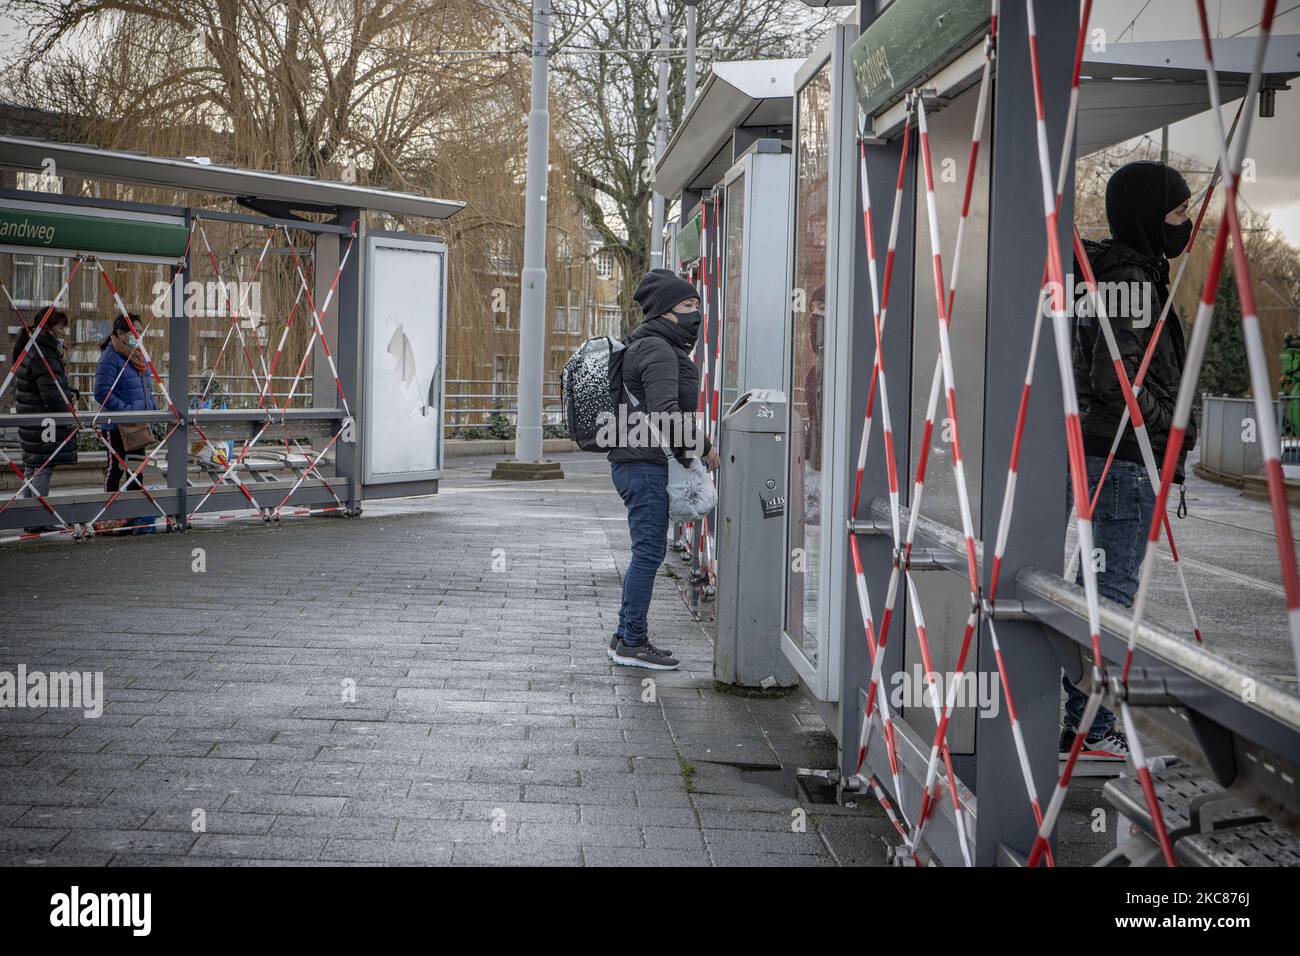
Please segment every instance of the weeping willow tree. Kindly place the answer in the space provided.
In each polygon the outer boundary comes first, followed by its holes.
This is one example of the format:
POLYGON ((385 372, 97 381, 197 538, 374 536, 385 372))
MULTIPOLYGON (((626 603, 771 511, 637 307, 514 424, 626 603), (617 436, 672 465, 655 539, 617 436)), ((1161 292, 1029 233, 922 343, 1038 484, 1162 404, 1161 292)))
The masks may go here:
MULTIPOLYGON (((60 117, 60 134, 74 140, 165 156, 207 157, 211 161, 464 200, 468 208, 447 222, 379 218, 372 226, 443 233, 452 246, 449 298, 448 377, 474 378, 490 373, 494 353, 513 343, 496 336, 493 308, 503 291, 501 261, 521 259, 527 98, 527 60, 502 54, 459 52, 490 48, 497 42, 498 22, 477 0, 387 0, 363 5, 344 0, 157 0, 148 4, 110 0, 11 0, 8 11, 28 28, 28 42, 3 74, 3 98, 60 117)), ((265 237, 247 228, 209 222, 204 229, 218 261, 214 268, 201 246, 191 258, 197 279, 211 278, 219 268, 225 281, 251 275, 265 237)), ((260 272, 267 340, 278 342, 300 284, 291 256, 266 257, 260 272)), ((560 243, 583 235, 582 216, 563 187, 570 173, 562 116, 553 127, 553 175, 559 188, 552 194, 549 258, 555 261, 560 243)), ((97 183, 96 195, 147 202, 211 205, 211 198, 97 183)), ((219 371, 240 391, 252 388, 247 357, 234 345, 224 352, 219 371)), ((132 275, 124 291, 132 305, 147 301, 156 274, 132 275)), ((285 356, 306 350, 311 322, 294 322, 285 356)), ((198 372, 215 356, 192 340, 192 362, 198 372)), ((229 320, 208 319, 212 331, 228 328, 229 320)))

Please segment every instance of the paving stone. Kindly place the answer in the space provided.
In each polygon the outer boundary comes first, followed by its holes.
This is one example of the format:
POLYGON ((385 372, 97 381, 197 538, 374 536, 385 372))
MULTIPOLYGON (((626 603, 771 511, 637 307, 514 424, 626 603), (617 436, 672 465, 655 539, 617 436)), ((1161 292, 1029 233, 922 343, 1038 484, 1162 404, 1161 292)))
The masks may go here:
POLYGON ((585 824, 576 826, 529 822, 520 823, 518 839, 521 844, 536 843, 607 847, 642 847, 644 844, 639 826, 626 826, 585 824))
POLYGON ((201 834, 190 851, 193 856, 251 859, 270 859, 288 861, 318 860, 327 840, 320 837, 284 837, 201 834))
POLYGON ((33 808, 13 821, 13 825, 19 827, 48 827, 60 829, 133 829, 141 827, 149 815, 144 811, 119 808, 88 807, 43 807, 33 808))
POLYGON ((453 850, 452 863, 456 865, 487 866, 577 866, 583 863, 581 847, 543 844, 524 845, 500 843, 456 843, 453 850))
POLYGON ((582 851, 585 865, 595 867, 706 867, 712 864, 708 854, 702 850, 698 851, 657 847, 641 848, 584 847, 582 851))
POLYGON ((800 833, 787 831, 783 832, 760 830, 703 830, 704 838, 711 851, 722 853, 745 853, 749 852, 826 855, 827 851, 825 845, 814 829, 810 828, 806 832, 800 833))
POLYGON ((83 851, 128 852, 148 854, 164 857, 183 854, 195 843, 196 835, 190 832, 173 832, 154 830, 131 830, 97 829, 72 831, 57 845, 60 851, 83 851))
POLYGON ((643 826, 642 831, 646 848, 666 849, 705 850, 705 844, 701 831, 696 828, 643 826))
POLYGON ((293 814, 309 816, 341 814, 347 798, 340 796, 320 796, 234 793, 220 806, 223 811, 234 813, 254 813, 293 814))
POLYGON ((326 861, 354 862, 391 864, 396 863, 426 866, 450 864, 452 857, 452 847, 425 840, 415 843, 396 842, 389 840, 330 838, 321 854, 320 859, 326 861))

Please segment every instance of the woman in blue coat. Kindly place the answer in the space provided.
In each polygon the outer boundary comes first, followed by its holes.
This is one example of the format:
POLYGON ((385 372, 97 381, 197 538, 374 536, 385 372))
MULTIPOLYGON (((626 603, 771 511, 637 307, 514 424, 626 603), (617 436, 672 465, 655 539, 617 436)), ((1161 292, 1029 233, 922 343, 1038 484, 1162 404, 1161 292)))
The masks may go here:
MULTIPOLYGON (((115 318, 110 335, 100 344, 101 354, 95 373, 95 398, 106 412, 156 410, 149 373, 140 342, 131 331, 132 325, 138 330, 141 326, 141 317, 132 314, 128 325, 126 317, 120 315, 115 318)), ((126 450, 117 425, 110 424, 103 428, 118 456, 109 456, 105 478, 105 490, 111 493, 118 492, 124 473, 118 457, 125 460, 126 450)))

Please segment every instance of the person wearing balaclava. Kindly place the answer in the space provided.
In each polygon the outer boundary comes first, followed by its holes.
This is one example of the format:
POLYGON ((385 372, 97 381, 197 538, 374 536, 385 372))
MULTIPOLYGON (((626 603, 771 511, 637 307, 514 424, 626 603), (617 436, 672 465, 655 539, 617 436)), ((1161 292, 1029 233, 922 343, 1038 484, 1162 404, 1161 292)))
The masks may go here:
POLYGON ((657 421, 677 423, 663 432, 629 427, 617 446, 608 451, 613 481, 626 506, 633 554, 625 575, 617 630, 609 643, 608 654, 617 664, 665 670, 680 666, 670 652, 655 647, 648 639, 647 615, 656 574, 666 552, 669 513, 668 484, 668 454, 687 466, 692 457, 701 457, 710 470, 718 468, 719 458, 708 438, 695 428, 700 376, 691 357, 702 321, 701 304, 695 287, 668 269, 654 269, 644 276, 633 295, 646 317, 626 338, 621 358, 622 398, 631 425, 641 414, 655 415, 657 421))
MULTIPOLYGON (((1134 380, 1169 295, 1170 261, 1185 250, 1193 226, 1188 216, 1190 190, 1180 172, 1159 161, 1136 161, 1118 168, 1108 181, 1104 203, 1111 236, 1101 241, 1084 241, 1130 383, 1134 380)), ((1097 561, 1099 594, 1127 607, 1133 604, 1156 499, 1132 424, 1126 425, 1100 494, 1096 491, 1126 407, 1118 377, 1090 299, 1078 299, 1073 340, 1073 369, 1078 392, 1089 488, 1096 502, 1093 518, 1094 549, 1100 549, 1105 562, 1097 561)), ((1162 465, 1186 356, 1184 331, 1178 313, 1171 307, 1137 398, 1158 468, 1162 465)), ((1083 757, 1121 760, 1128 756, 1128 743, 1112 712, 1101 707, 1087 734, 1083 757)), ((1060 747, 1063 752, 1071 747, 1086 705, 1086 695, 1063 676, 1067 698, 1060 747)), ((1191 418, 1174 476, 1182 484, 1185 456, 1195 443, 1198 428, 1191 418)), ((1081 282, 1082 270, 1076 261, 1075 276, 1081 282)))

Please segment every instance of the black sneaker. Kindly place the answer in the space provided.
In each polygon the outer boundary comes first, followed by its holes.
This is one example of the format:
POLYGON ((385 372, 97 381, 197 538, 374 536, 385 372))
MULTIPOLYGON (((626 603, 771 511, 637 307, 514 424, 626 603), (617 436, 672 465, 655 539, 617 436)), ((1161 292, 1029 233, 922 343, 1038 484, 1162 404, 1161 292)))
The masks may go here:
POLYGON ((663 670, 672 670, 679 667, 679 661, 653 646, 649 641, 633 647, 628 646, 620 640, 611 655, 614 662, 621 665, 663 670))
MULTIPOLYGON (((607 655, 610 659, 614 658, 616 649, 618 644, 623 637, 618 634, 613 634, 607 648, 607 655)), ((660 649, 660 653, 669 657, 673 656, 672 650, 660 649)))
POLYGON ((1126 735, 1123 731, 1113 728, 1107 734, 1098 738, 1087 738, 1080 754, 1080 759, 1095 760, 1126 760, 1129 756, 1129 748, 1126 735))

